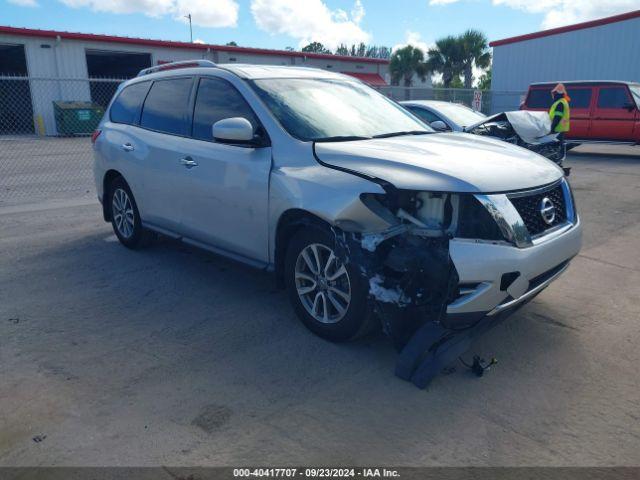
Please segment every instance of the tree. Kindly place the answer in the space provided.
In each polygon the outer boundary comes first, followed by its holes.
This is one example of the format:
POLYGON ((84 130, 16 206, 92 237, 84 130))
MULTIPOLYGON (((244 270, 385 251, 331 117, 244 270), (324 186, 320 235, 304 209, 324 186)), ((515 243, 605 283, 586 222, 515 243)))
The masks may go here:
POLYGON ((474 65, 478 68, 484 69, 489 67, 491 62, 491 53, 489 52, 488 41, 485 35, 481 32, 476 30, 470 29, 461 35, 458 39, 462 53, 462 65, 464 77, 464 84, 465 88, 472 88, 473 78, 473 69, 474 65))
POLYGON ((401 78, 405 87, 411 87, 414 75, 417 75, 420 79, 424 80, 427 73, 427 69, 424 62, 424 54, 421 49, 408 45, 395 51, 391 56, 389 68, 393 84, 399 84, 401 78))
POLYGON ((322 44, 323 43, 317 42, 312 42, 302 48, 302 52, 317 53, 327 54, 331 54, 333 53, 322 44))
POLYGON ((227 43, 226 42, 226 46, 238 46, 238 45, 235 41, 231 41, 227 43))
POLYGON ((335 55, 349 56, 373 58, 379 58, 386 59, 390 58, 391 52, 389 48, 384 46, 367 45, 361 42, 359 45, 353 45, 350 47, 342 43, 336 50, 335 55))
POLYGON ((463 53, 461 44, 459 37, 447 36, 436 41, 435 47, 428 49, 426 65, 429 71, 442 74, 442 80, 445 88, 450 88, 452 81, 462 73, 463 69, 463 53))
POLYGON ((478 88, 482 90, 488 90, 491 88, 492 70, 493 69, 489 68, 482 74, 479 80, 478 88))

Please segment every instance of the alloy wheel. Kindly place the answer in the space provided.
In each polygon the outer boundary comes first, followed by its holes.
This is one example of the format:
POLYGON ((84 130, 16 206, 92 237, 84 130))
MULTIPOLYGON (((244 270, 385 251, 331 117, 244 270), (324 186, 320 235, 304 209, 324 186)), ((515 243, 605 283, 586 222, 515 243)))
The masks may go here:
POLYGON ((298 255, 295 266, 295 285, 300 301, 308 313, 317 321, 327 324, 339 322, 346 314, 351 301, 351 285, 348 272, 344 265, 336 256, 332 249, 322 244, 314 243, 305 247, 298 255))
POLYGON ((128 239, 133 235, 134 229, 134 213, 132 203, 126 191, 121 188, 119 188, 114 191, 112 201, 112 213, 116 228, 119 234, 124 238, 128 239))

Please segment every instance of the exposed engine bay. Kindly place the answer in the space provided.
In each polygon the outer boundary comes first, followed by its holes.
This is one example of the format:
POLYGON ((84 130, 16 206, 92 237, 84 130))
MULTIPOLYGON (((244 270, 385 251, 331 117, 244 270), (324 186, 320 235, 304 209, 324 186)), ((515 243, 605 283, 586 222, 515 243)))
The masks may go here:
POLYGON ((500 113, 489 117, 481 122, 466 128, 466 133, 493 137, 531 150, 545 157, 561 166, 566 154, 564 142, 558 139, 557 134, 549 134, 551 123, 549 117, 545 112, 515 111, 500 113))

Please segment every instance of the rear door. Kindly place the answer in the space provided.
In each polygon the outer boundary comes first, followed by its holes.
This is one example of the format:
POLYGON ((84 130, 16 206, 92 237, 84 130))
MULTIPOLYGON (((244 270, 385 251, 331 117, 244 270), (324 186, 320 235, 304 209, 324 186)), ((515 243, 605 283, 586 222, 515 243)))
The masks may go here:
POLYGON ((212 135, 212 125, 219 120, 234 117, 247 118, 254 128, 254 132, 263 130, 257 117, 240 92, 229 82, 221 78, 203 77, 199 81, 193 112, 192 136, 182 153, 190 163, 180 167, 181 171, 177 181, 182 207, 182 230, 184 235, 199 241, 253 260, 268 261, 268 191, 272 157, 271 148, 265 142, 264 146, 223 143, 215 140, 212 135))
POLYGON ((602 85, 597 88, 597 96, 591 129, 591 138, 598 140, 633 141, 633 132, 637 108, 626 85, 602 85))
POLYGON ((180 232, 181 208, 181 193, 177 184, 178 177, 185 172, 181 160, 189 147, 190 117, 189 108, 193 87, 194 77, 185 76, 168 78, 154 81, 143 105, 139 131, 139 141, 135 148, 135 157, 140 164, 140 169, 144 172, 141 191, 135 194, 142 208, 141 215, 144 221, 165 229, 180 232))
POLYGON ((593 94, 595 86, 567 86, 567 92, 570 99, 569 105, 570 107, 570 129, 566 136, 568 139, 588 139, 591 135, 591 130, 592 106, 595 95, 593 94))

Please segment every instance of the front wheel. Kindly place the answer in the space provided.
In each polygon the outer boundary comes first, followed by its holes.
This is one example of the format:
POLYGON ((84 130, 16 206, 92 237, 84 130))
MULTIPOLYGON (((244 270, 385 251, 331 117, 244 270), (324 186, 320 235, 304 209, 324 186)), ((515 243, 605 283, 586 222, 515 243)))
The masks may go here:
POLYGON ((373 322, 367 304, 368 286, 366 281, 350 263, 344 263, 336 254, 334 236, 324 229, 312 227, 297 232, 291 241, 285 259, 285 279, 290 300, 298 316, 308 329, 325 339, 333 341, 346 341, 368 333, 373 322))

